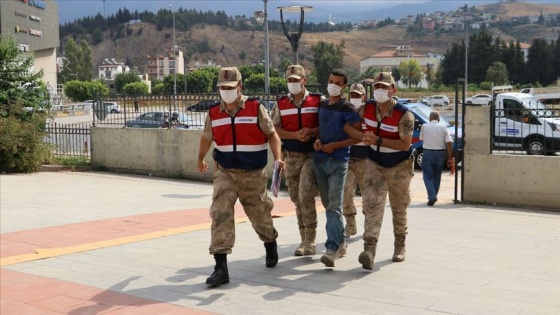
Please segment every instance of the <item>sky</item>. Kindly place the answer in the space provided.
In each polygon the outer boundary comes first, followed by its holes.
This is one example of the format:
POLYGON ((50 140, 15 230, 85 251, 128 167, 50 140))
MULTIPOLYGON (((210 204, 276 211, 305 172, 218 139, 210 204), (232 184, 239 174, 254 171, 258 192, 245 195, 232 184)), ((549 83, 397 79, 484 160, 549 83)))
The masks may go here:
MULTIPOLYGON (((351 1, 338 0, 324 1, 302 0, 296 1, 268 0, 268 7, 269 19, 280 20, 278 7, 291 5, 308 6, 313 7, 312 11, 305 13, 305 21, 314 22, 327 22, 330 15, 332 22, 349 22, 356 23, 364 20, 381 19, 386 17, 399 18, 409 14, 428 13, 438 10, 448 11, 456 9, 464 5, 466 1, 444 0, 417 0, 401 1, 395 0, 391 1, 373 0, 351 1)), ((227 1, 221 0, 208 0, 204 1, 178 0, 52 0, 58 3, 60 23, 65 23, 81 17, 94 16, 99 13, 105 16, 113 14, 124 7, 133 12, 137 9, 140 13, 146 10, 156 13, 159 9, 169 9, 170 4, 175 11, 180 8, 207 11, 225 11, 227 15, 233 16, 238 15, 252 16, 255 11, 264 10, 264 2, 260 0, 231 0, 227 1)), ((499 2, 499 0, 469 0, 469 6, 486 4, 499 2)), ((560 5, 560 0, 528 0, 524 2, 536 2, 560 5)), ((299 19, 297 14, 284 13, 284 19, 299 19)))

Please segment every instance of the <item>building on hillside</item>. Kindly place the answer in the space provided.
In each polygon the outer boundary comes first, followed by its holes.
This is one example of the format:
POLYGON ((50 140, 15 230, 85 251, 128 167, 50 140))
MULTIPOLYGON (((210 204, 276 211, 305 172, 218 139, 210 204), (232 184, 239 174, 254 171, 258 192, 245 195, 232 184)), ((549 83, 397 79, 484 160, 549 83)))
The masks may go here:
POLYGON ((118 62, 115 58, 105 58, 101 65, 98 68, 98 78, 103 79, 106 83, 109 89, 110 93, 116 93, 115 79, 118 74, 126 73, 131 69, 122 62, 118 62))
POLYGON ((117 75, 128 72, 131 69, 122 62, 118 62, 115 58, 108 59, 107 57, 98 68, 99 70, 98 78, 103 79, 107 81, 114 80, 117 75))
MULTIPOLYGON (((433 68, 435 72, 444 56, 440 54, 428 54, 424 55, 415 53, 411 46, 405 45, 400 46, 396 46, 394 50, 385 51, 370 57, 360 60, 360 73, 364 73, 368 68, 373 67, 381 71, 386 71, 390 72, 393 68, 398 68, 401 62, 414 59, 418 62, 424 72, 429 68, 433 68)), ((420 86, 427 87, 427 83, 423 82, 420 86)))
POLYGON ((56 49, 59 44, 59 25, 58 4, 51 0, 0 0, 0 33, 3 37, 12 36, 19 45, 21 51, 32 53, 36 59, 33 68, 34 73, 44 70, 43 82, 52 86, 57 86, 56 49))
POLYGON ((385 51, 364 59, 360 60, 360 73, 364 73, 370 66, 383 71, 389 71, 393 68, 399 66, 401 62, 411 59, 417 60, 421 67, 426 67, 429 65, 437 67, 442 58, 442 56, 438 54, 431 54, 423 55, 415 53, 411 46, 405 45, 401 46, 396 46, 394 50, 385 51))
POLYGON ((435 21, 431 19, 425 19, 422 24, 422 28, 425 30, 433 31, 435 29, 435 25, 436 25, 435 21))
POLYGON ((175 49, 175 57, 170 49, 168 55, 148 56, 148 58, 144 72, 148 74, 151 77, 155 77, 161 80, 166 76, 174 73, 181 74, 185 73, 183 53, 180 49, 175 49))
POLYGON ((524 60, 526 62, 528 61, 529 47, 530 49, 531 45, 527 43, 520 42, 520 48, 523 54, 524 60))

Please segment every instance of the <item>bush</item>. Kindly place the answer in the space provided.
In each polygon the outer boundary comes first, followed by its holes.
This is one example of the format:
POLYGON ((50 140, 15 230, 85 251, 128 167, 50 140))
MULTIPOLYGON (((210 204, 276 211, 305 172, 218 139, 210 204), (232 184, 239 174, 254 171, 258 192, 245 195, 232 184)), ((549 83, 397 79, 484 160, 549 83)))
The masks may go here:
POLYGON ((45 123, 45 115, 37 113, 29 115, 29 119, 23 120, 15 116, 0 117, 0 157, 0 172, 5 172, 9 173, 18 172, 30 172, 37 171, 44 162, 50 159, 51 155, 50 145, 42 141, 46 134, 43 128, 37 128, 45 123))

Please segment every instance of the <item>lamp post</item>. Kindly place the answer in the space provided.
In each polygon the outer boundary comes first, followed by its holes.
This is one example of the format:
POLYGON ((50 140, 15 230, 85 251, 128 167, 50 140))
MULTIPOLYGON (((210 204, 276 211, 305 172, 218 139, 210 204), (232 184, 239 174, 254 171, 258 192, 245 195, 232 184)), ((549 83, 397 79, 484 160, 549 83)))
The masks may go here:
POLYGON ((299 6, 291 5, 293 6, 277 7, 280 11, 280 15, 282 28, 286 36, 290 42, 294 55, 293 60, 293 64, 298 64, 298 56, 299 40, 301 37, 303 31, 304 19, 304 11, 310 11, 314 8, 311 6, 299 6), (294 33, 289 33, 284 22, 283 16, 283 12, 299 12, 300 14, 299 28, 297 33, 293 32, 294 33))
POLYGON ((168 5, 172 13, 173 19, 173 51, 174 69, 173 73, 174 75, 174 110, 177 110, 177 83, 176 79, 177 71, 177 61, 175 35, 175 14, 173 10, 172 5, 168 5))
POLYGON ((265 90, 264 90, 267 100, 268 100, 270 93, 270 79, 269 68, 270 64, 269 57, 269 37, 267 9, 268 0, 263 0, 264 6, 264 11, 255 11, 255 15, 257 22, 264 24, 264 42, 265 64, 265 90))
POLYGON ((468 19, 468 2, 466 2, 465 7, 466 11, 465 18, 465 83, 464 81, 465 87, 465 95, 467 95, 468 85, 468 26, 469 28, 468 19))

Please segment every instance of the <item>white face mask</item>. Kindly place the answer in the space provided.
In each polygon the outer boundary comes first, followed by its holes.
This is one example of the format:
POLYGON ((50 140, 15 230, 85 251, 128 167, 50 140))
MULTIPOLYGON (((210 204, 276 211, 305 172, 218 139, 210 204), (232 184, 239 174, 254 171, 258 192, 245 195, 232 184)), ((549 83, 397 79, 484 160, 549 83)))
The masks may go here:
POLYGON ((339 96, 341 93, 342 88, 338 86, 335 84, 328 84, 327 89, 327 93, 328 91, 329 96, 339 96))
POLYGON ((379 89, 374 90, 374 95, 373 95, 375 100, 380 103, 384 103, 390 100, 389 96, 388 95, 388 91, 384 89, 379 88, 379 89))
POLYGON ((357 110, 358 109, 363 105, 363 99, 361 98, 351 98, 350 100, 350 104, 351 102, 357 110))
POLYGON ((220 95, 223 100, 226 104, 228 104, 232 103, 237 100, 238 94, 237 89, 232 89, 234 90, 218 90, 220 91, 220 95))
POLYGON ((288 83, 288 89, 291 94, 296 95, 300 94, 303 90, 301 83, 297 82, 293 82, 295 83, 288 83))

